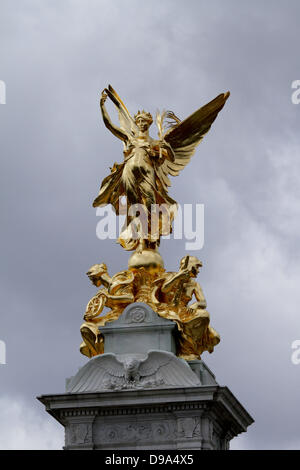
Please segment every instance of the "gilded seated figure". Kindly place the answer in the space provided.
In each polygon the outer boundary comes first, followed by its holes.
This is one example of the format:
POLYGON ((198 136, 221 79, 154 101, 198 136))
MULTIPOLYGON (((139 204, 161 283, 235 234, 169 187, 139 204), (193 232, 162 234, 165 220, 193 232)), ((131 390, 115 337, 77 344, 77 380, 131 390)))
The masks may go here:
POLYGON ((202 263, 196 257, 190 256, 185 256, 180 263, 180 269, 178 273, 165 272, 155 283, 155 288, 153 292, 153 303, 158 314, 176 322, 179 332, 177 340, 177 355, 187 360, 199 359, 203 351, 207 351, 211 353, 216 345, 220 342, 219 334, 209 325, 210 317, 206 309, 206 301, 201 286, 195 281, 202 263), (194 295, 197 301, 188 306, 194 295))
POLYGON ((80 352, 89 357, 104 353, 104 340, 103 336, 99 330, 99 326, 104 326, 106 322, 112 321, 118 318, 126 306, 134 301, 133 290, 133 274, 127 271, 123 271, 111 277, 108 274, 106 265, 102 263, 92 266, 87 273, 88 277, 96 287, 104 286, 98 292, 88 303, 84 317, 84 323, 81 325, 80 330, 83 340, 80 346, 80 352), (112 310, 101 317, 104 307, 108 307, 112 310))

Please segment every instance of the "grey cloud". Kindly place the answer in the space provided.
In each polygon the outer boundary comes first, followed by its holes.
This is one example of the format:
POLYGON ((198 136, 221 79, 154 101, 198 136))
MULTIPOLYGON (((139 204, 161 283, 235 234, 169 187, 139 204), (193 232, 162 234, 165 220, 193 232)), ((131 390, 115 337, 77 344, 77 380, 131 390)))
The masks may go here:
MULTIPOLYGON (((89 265, 104 260, 113 274, 127 266, 128 254, 111 240, 100 242, 95 235, 97 218, 91 204, 111 164, 122 159, 121 147, 101 124, 98 102, 100 92, 109 82, 117 89, 132 112, 142 106, 154 113, 158 107, 172 109, 183 118, 222 91, 231 90, 231 97, 190 164, 173 183, 170 192, 180 203, 205 203, 205 246, 198 255, 205 263, 199 278, 207 298, 212 324, 222 335, 222 341, 213 354, 203 357, 222 384, 226 384, 254 416, 256 423, 235 445, 253 449, 299 447, 299 414, 298 397, 300 366, 291 365, 291 342, 299 337, 299 226, 297 222, 299 190, 298 168, 300 107, 291 103, 291 82, 299 78, 299 62, 297 53, 299 2, 218 0, 181 2, 176 0, 143 3, 136 1, 25 1, 19 2, 1 1, 0 79, 7 84, 7 105, 0 105, 1 139, 1 200, 2 230, 0 338, 7 343, 7 366, 0 366, 1 395, 16 400, 20 397, 43 420, 45 412, 34 398, 37 394, 63 391, 65 377, 73 374, 85 360, 78 352, 80 323, 85 306, 94 291, 85 274, 89 265)), ((162 241, 161 251, 168 269, 175 269, 184 250, 184 241, 162 241)))

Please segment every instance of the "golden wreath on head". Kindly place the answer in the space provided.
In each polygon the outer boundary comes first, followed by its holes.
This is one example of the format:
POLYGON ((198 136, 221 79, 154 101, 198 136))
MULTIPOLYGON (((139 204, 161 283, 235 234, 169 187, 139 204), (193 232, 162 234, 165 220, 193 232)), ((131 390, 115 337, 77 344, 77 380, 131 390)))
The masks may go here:
POLYGON ((144 110, 140 111, 139 109, 136 115, 134 115, 134 119, 135 121, 140 117, 144 117, 142 118, 149 122, 149 125, 151 125, 153 121, 152 115, 144 110))

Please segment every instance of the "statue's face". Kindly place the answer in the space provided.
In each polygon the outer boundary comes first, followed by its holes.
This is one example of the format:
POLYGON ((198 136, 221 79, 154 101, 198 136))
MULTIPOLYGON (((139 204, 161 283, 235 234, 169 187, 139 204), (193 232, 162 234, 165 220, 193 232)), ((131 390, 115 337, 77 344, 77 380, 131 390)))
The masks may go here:
POLYGON ((144 116, 139 116, 135 121, 138 128, 141 132, 145 132, 149 129, 150 125, 150 122, 143 117, 144 116))
MULTIPOLYGON (((190 277, 196 278, 198 276, 201 265, 201 264, 197 258, 193 257, 192 258, 190 255, 187 269, 188 269, 190 277)), ((186 258, 183 258, 180 263, 180 268, 183 269, 186 261, 186 258)))
POLYGON ((191 277, 197 277, 199 273, 200 266, 198 265, 194 265, 191 270, 191 277))
POLYGON ((107 267, 104 262, 100 264, 97 264, 92 266, 87 273, 88 276, 91 282, 97 287, 98 287, 102 284, 101 280, 101 276, 105 273, 107 273, 107 267))

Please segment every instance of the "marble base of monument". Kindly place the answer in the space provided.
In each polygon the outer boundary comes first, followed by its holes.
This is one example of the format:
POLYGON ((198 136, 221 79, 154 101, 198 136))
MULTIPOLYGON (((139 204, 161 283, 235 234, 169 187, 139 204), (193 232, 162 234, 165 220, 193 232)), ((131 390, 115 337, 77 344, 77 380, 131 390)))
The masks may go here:
POLYGON ((119 319, 101 328, 105 341, 105 354, 90 359, 73 377, 66 380, 66 393, 38 397, 52 416, 65 427, 65 449, 109 449, 116 450, 135 449, 139 450, 172 449, 206 449, 215 450, 228 449, 230 440, 247 429, 253 420, 227 387, 219 386, 213 374, 202 360, 188 362, 176 357, 176 324, 158 316, 147 304, 135 303, 127 307, 119 319))

